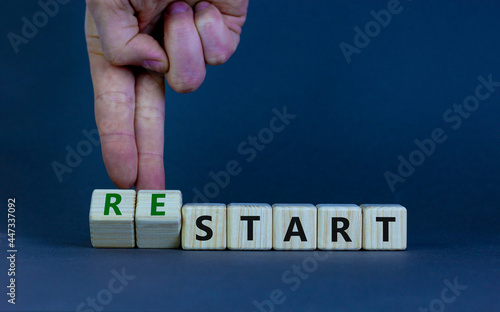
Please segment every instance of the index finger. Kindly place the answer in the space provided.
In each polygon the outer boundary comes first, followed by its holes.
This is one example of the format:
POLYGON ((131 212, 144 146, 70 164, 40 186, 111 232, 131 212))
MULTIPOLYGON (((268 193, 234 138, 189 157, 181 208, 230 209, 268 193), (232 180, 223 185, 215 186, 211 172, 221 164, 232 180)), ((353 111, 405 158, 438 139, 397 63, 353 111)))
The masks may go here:
POLYGON ((87 45, 95 99, 95 118, 101 141, 103 159, 111 180, 120 188, 129 188, 133 186, 137 177, 137 150, 134 127, 135 93, 135 78, 131 69, 110 64, 106 59, 102 50, 95 24, 87 8, 85 27, 87 45))

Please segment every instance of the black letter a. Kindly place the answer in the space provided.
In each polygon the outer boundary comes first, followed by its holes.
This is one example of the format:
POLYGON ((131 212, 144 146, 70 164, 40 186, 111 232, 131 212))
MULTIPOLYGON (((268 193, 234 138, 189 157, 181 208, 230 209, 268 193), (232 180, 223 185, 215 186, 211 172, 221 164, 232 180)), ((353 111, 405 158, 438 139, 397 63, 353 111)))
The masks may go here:
POLYGON ((292 216, 291 221, 284 239, 285 243, 286 242, 290 241, 291 236, 300 236, 302 242, 303 241, 307 241, 307 239, 299 218, 300 217, 293 217, 292 216), (297 227, 297 231, 293 231, 296 223, 297 227))

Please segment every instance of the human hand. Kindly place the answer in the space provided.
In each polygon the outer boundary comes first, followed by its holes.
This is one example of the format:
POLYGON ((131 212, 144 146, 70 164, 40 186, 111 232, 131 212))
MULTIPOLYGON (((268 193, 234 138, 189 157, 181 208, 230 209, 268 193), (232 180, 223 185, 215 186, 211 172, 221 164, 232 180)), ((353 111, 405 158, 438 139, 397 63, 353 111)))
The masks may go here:
POLYGON ((129 188, 135 185, 137 189, 165 189, 165 176, 163 163, 165 98, 164 89, 164 77, 153 72, 165 73, 166 80, 175 91, 185 93, 195 91, 205 79, 206 65, 218 65, 226 62, 238 46, 241 30, 246 18, 248 0, 218 0, 197 2, 193 0, 180 1, 168 0, 87 0, 87 6, 85 30, 95 97, 95 115, 100 137, 104 162, 111 180, 120 188, 129 188), (152 34, 163 15, 163 47, 152 34), (124 65, 138 66, 133 68, 124 65))

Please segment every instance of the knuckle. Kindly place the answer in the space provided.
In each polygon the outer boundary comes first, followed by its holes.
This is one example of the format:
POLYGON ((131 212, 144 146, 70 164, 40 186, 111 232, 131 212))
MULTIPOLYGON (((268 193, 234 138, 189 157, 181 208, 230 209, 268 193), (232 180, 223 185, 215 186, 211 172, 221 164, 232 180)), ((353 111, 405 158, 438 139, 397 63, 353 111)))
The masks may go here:
MULTIPOLYGON (((133 119, 135 100, 133 96, 124 92, 106 92, 96 96, 95 100, 96 114, 96 121, 99 131, 103 135, 116 133, 120 129, 127 129, 126 125, 133 119)), ((124 131, 123 135, 125 139, 131 133, 125 133, 124 131)))
POLYGON ((124 60, 122 56, 122 53, 116 49, 109 49, 109 48, 104 50, 104 54, 109 63, 116 66, 122 66, 127 65, 124 60))
POLYGON ((220 65, 226 63, 232 55, 233 53, 234 52, 226 48, 221 48, 223 49, 217 49, 213 51, 207 53, 206 58, 207 63, 211 65, 220 65))
POLYGON ((136 108, 135 112, 135 116, 136 118, 145 120, 151 122, 157 123, 161 123, 164 121, 165 113, 163 108, 154 106, 155 105, 138 105, 136 108))
POLYGON ((179 93, 190 93, 196 91, 201 85, 204 79, 204 75, 203 77, 199 75, 184 75, 176 77, 174 80, 168 82, 170 86, 171 86, 173 90, 179 93))
POLYGON ((214 31, 214 30, 218 25, 215 20, 215 19, 209 16, 202 16, 204 17, 200 17, 196 22, 197 22, 197 25, 201 32, 209 32, 214 31))
POLYGON ((119 108, 124 107, 129 108, 133 105, 134 97, 130 94, 125 92, 119 91, 108 91, 97 95, 95 99, 96 103, 105 105, 106 106, 111 106, 114 108, 119 108))

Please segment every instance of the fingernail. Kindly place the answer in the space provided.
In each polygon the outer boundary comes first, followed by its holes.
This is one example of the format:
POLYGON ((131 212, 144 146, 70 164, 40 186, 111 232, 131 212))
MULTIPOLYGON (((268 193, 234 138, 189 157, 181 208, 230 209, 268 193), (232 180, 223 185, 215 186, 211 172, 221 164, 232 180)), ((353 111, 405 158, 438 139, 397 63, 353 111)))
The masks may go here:
POLYGON ((163 62, 155 60, 146 60, 142 63, 142 67, 161 73, 165 72, 165 67, 163 63, 163 62))
POLYGON ((195 7, 195 11, 197 12, 206 8, 210 5, 208 2, 201 2, 195 7))
POLYGON ((172 4, 167 8, 167 12, 169 15, 186 12, 187 11, 189 7, 185 2, 180 1, 172 4))

